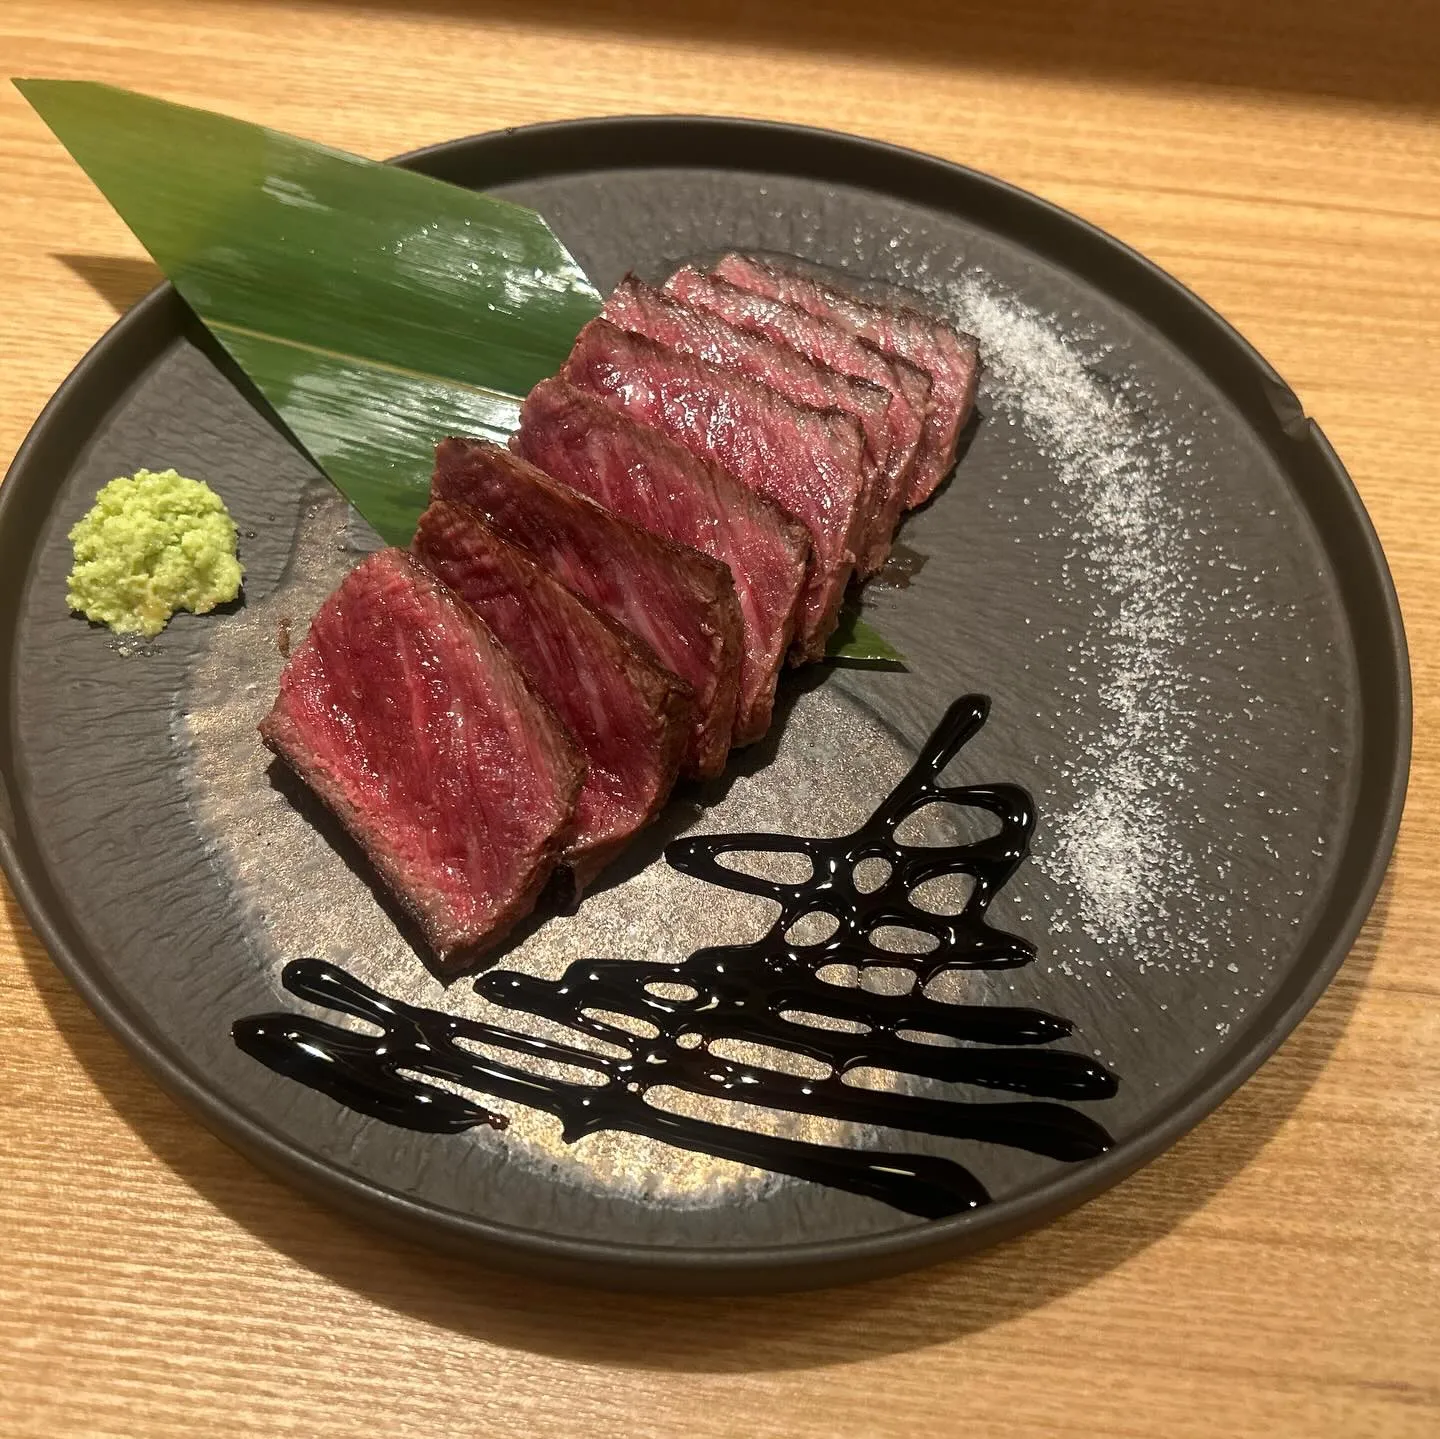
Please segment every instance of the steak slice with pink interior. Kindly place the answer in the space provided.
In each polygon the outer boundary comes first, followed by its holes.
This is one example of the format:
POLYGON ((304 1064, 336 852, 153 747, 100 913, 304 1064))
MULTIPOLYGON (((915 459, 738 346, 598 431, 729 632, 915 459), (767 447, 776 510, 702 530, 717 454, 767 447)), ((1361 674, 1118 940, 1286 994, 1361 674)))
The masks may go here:
POLYGON ((889 392, 873 384, 839 373, 755 331, 742 329, 716 314, 649 287, 633 276, 627 276, 606 301, 604 316, 620 328, 646 336, 660 344, 760 382, 797 404, 819 409, 837 409, 856 418, 864 440, 863 484, 859 504, 864 518, 857 567, 863 576, 875 572, 887 556, 903 498, 890 473, 891 438, 887 416, 889 392))
POLYGON ((941 319, 906 305, 872 303, 794 270, 733 253, 714 266, 714 274, 737 286, 797 306, 813 314, 846 325, 858 335, 924 369, 932 378, 931 409, 927 417, 925 445, 912 477, 908 505, 919 505, 934 492, 954 464, 959 433, 972 414, 980 370, 978 342, 941 319))
POLYGON ((819 658, 834 626, 857 555, 863 517, 859 505, 862 490, 863 440, 858 423, 848 414, 799 406, 761 384, 597 319, 583 328, 560 375, 730 472, 743 484, 773 501, 808 528, 813 553, 791 658, 796 663, 819 658))
POLYGON ((385 549, 368 558, 324 601, 284 668, 275 705, 259 727, 262 738, 329 807, 370 858, 389 889, 417 922, 448 974, 465 969, 531 910, 554 866, 570 829, 586 765, 563 728, 491 632, 465 604, 401 549, 385 549))
POLYGON ((667 539, 693 547, 727 566, 734 582, 744 628, 734 743, 744 744, 762 737, 770 723, 777 676, 793 634, 810 549, 805 530, 775 506, 720 468, 559 378, 537 384, 523 404, 519 433, 510 443, 524 459, 629 521, 667 539))
POLYGON ((469 604, 505 646, 532 685, 560 718, 589 765, 576 805, 575 826, 564 855, 580 890, 660 810, 674 783, 691 724, 694 699, 687 685, 663 666, 635 636, 572 593, 526 552, 500 538, 472 507, 443 500, 432 503, 420 518, 412 548, 418 559, 469 604))
POLYGON ((743 638, 742 616, 729 568, 695 549, 657 535, 610 511, 502 447, 483 440, 451 438, 438 445, 430 497, 473 505, 500 537, 523 548, 566 587, 648 644, 662 663, 690 686, 696 697, 696 711, 681 767, 693 777, 713 777, 723 770, 734 728, 743 638))
MULTIPOLYGON (((687 267, 675 272, 665 286, 666 292, 739 328, 759 334, 845 376, 882 388, 890 398, 884 417, 887 485, 884 508, 875 523, 875 534, 884 533, 888 544, 909 497, 912 472, 921 450, 930 403, 931 381, 927 373, 895 355, 888 355, 841 324, 812 315, 808 311, 739 288, 715 276, 687 267)), ((861 562, 862 575, 878 565, 873 548, 861 562)))

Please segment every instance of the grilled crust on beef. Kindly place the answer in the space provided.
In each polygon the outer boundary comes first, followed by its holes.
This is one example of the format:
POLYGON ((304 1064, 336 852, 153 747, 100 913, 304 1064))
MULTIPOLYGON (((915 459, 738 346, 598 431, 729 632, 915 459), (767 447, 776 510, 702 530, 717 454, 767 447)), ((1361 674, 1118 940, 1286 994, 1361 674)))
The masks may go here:
POLYGON ((492 441, 452 437, 438 444, 430 497, 474 505, 498 534, 530 552, 570 589, 651 646, 660 660, 695 689, 696 712, 681 761, 682 774, 709 779, 723 772, 735 724, 742 643, 742 617, 729 567, 698 550, 636 525, 492 441), (658 615, 618 603, 611 609, 599 579, 590 573, 591 558, 603 557, 608 585, 625 587, 627 564, 642 572, 650 587, 668 588, 658 615))
POLYGON ((521 425, 512 445, 522 457, 543 468, 565 471, 566 482, 581 487, 599 485, 603 459, 613 459, 627 493, 608 497, 633 522, 700 549, 728 566, 743 565, 749 545, 732 546, 736 525, 743 523, 750 534, 763 536, 767 562, 782 582, 777 590, 778 619, 761 634, 751 615, 751 574, 735 572, 733 581, 747 617, 733 745, 757 741, 769 728, 778 673, 793 636, 810 546, 807 531, 770 500, 745 486, 717 464, 696 454, 557 376, 534 387, 522 406, 521 425))
MULTIPOLYGON (((663 808, 677 777, 693 719, 694 696, 690 686, 665 667, 646 643, 560 583, 526 551, 500 537, 473 506, 442 500, 431 503, 420 519, 412 547, 417 558, 466 600, 505 645, 536 692, 546 696, 563 725, 575 712, 566 707, 587 676, 599 684, 625 684, 654 723, 649 736, 633 735, 629 744, 649 744, 646 767, 652 781, 642 803, 633 803, 621 830, 592 836, 577 830, 565 848, 564 861, 574 872, 577 893, 583 890, 605 864, 663 808), (467 588, 466 566, 479 557, 506 579, 505 600, 524 596, 523 614, 491 610, 486 594, 467 588), (546 617, 569 639, 570 674, 560 675, 549 669, 543 643, 528 644, 546 617)), ((601 754, 586 751, 586 739, 573 722, 568 725, 570 737, 589 762, 588 784, 599 782, 601 754)), ((582 788, 577 825, 584 823, 585 800, 582 788)))
MULTIPOLYGON (((528 710, 531 731, 547 755, 555 800, 557 824, 526 854, 513 854, 517 874, 510 892, 480 930, 461 925, 445 912, 449 905, 440 889, 396 854, 390 824, 355 803, 337 776, 319 762, 290 711, 284 680, 271 710, 258 727, 263 742, 287 764, 326 805, 369 858, 391 894, 418 925, 447 978, 466 972, 503 940, 516 923, 531 912, 564 849, 587 766, 562 725, 484 623, 463 602, 402 550, 388 549, 369 557, 325 600, 312 623, 322 622, 327 611, 346 603, 347 585, 362 583, 375 570, 389 570, 472 637, 477 653, 528 710)), ((313 640, 308 636, 292 649, 285 669, 303 664, 313 640)))

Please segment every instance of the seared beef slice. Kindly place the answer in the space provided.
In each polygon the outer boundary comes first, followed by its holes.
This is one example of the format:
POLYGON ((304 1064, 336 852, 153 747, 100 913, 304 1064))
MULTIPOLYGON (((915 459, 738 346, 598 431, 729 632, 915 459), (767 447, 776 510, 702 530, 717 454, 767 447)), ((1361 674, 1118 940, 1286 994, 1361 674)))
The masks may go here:
POLYGON ((414 917, 445 968, 458 972, 495 943, 534 906, 569 832, 586 762, 504 649, 475 614, 404 551, 388 548, 363 561, 319 608, 306 638, 289 654, 273 709, 259 727, 262 737, 324 801, 364 849, 389 888, 414 917))
POLYGON ((835 623, 857 556, 864 516, 861 512, 863 441, 858 423, 849 414, 798 406, 766 386, 597 319, 582 330, 561 375, 639 422, 655 428, 702 457, 710 459, 806 525, 813 550, 792 658, 798 662, 819 658, 835 623))
POLYGON ((696 710, 682 765, 683 773, 710 778, 723 770, 734 726, 743 638, 741 611, 728 567, 695 549, 661 537, 615 514, 501 447, 484 440, 447 439, 438 446, 430 496, 474 505, 497 535, 523 548, 564 585, 647 643, 663 664, 691 686, 696 698, 696 710))
MULTIPOLYGON (((877 455, 884 452, 888 483, 882 511, 874 522, 874 535, 884 535, 887 544, 909 497, 912 474, 921 454, 932 388, 930 375, 898 356, 886 354, 845 326, 780 301, 739 288, 717 277, 688 267, 677 270, 665 284, 666 293, 743 329, 763 336, 841 374, 879 388, 890 397, 884 419, 885 441, 867 440, 877 455)), ((884 562, 876 555, 873 540, 860 566, 862 574, 884 562)))
POLYGON ((859 503, 863 516, 858 567, 862 574, 871 574, 882 565, 889 549, 904 493, 890 473, 892 441, 888 418, 890 393, 875 384, 840 373, 757 331, 742 329, 718 315, 652 288, 629 275, 608 298, 603 315, 618 327, 647 336, 662 345, 763 383, 794 403, 818 409, 837 409, 854 417, 860 425, 864 442, 863 486, 859 503))
POLYGON ((732 575, 744 626, 734 744, 749 743, 764 734, 770 723, 777 674, 791 640, 810 548, 805 531, 773 504, 742 485, 725 471, 559 378, 538 384, 523 404, 520 431, 511 444, 523 458, 627 520, 665 538, 696 549, 726 565, 732 575))
POLYGON ((925 446, 913 475, 908 503, 916 506, 931 495, 954 464, 958 434, 973 410, 980 369, 977 341, 939 318, 905 305, 879 304, 866 301, 793 270, 739 255, 729 255, 715 267, 715 274, 737 286, 801 308, 850 327, 856 334, 924 369, 932 378, 931 410, 927 418, 925 446))
POLYGON ((438 500, 422 515, 414 541, 415 556, 471 606, 511 653, 522 671, 567 727, 590 766, 577 802, 575 827, 564 856, 582 887, 661 808, 675 781, 691 725, 694 701, 688 686, 668 670, 635 636, 594 609, 544 570, 530 554, 500 538, 472 507, 438 500))

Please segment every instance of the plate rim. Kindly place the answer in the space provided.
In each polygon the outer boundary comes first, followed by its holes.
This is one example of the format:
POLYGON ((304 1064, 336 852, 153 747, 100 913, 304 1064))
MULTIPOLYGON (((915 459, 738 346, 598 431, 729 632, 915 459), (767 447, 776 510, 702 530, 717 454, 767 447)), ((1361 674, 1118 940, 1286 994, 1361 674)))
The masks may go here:
MULTIPOLYGON (((63 898, 52 891, 38 846, 21 833, 12 738, 14 624, 0 628, 0 680, 11 699, 0 716, 0 860, 17 900, 56 965, 99 1017, 161 1085, 214 1132, 272 1173, 377 1226, 503 1267, 609 1287, 728 1292, 820 1287, 898 1272, 977 1249, 1050 1221, 1116 1184, 1175 1143, 1255 1073, 1311 1009, 1347 956, 1380 890, 1399 828, 1408 780, 1412 719, 1411 681, 1402 615, 1386 558, 1359 493, 1325 436, 1271 365, 1218 312, 1152 261, 1077 215, 1004 180, 923 152, 842 132, 770 121, 689 115, 629 115, 552 121, 470 135, 407 152, 393 162, 462 184, 483 170, 487 186, 557 174, 670 166, 767 173, 869 188, 898 201, 973 217, 962 199, 984 200, 986 227, 1021 226, 1024 246, 1096 285, 1179 347, 1234 404, 1289 478, 1334 571, 1348 627, 1357 632, 1356 609, 1369 612, 1365 646, 1357 648, 1360 774, 1330 898, 1313 919, 1305 944, 1330 934, 1296 991, 1274 1016, 1263 1007, 1220 1054, 1229 1056, 1134 1136, 1102 1155, 1020 1193, 952 1218, 854 1238, 720 1249, 657 1246, 568 1237, 496 1222, 412 1198, 309 1152, 224 1095, 116 991, 67 917, 63 898), (1369 855, 1351 864, 1358 830, 1367 827, 1369 855), (1221 381, 1216 367, 1248 382, 1221 381)), ((115 355, 167 344, 197 323, 168 282, 154 289, 104 332, 52 396, 16 453, 0 491, 0 546, 33 510, 48 515, 44 461, 51 452, 74 454, 129 388, 115 382, 115 355)), ((23 590, 34 549, 29 544, 0 597, 23 590)))

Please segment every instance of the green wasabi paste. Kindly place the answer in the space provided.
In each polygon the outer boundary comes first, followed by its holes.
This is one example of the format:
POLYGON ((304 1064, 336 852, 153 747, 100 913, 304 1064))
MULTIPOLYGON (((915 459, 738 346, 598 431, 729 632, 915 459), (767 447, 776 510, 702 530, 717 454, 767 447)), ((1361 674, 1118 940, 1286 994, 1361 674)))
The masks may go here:
POLYGON ((98 492, 95 505, 69 532, 75 563, 68 580, 67 598, 71 608, 119 633, 154 637, 179 608, 202 614, 238 597, 244 572, 236 556, 236 528, 221 498, 205 483, 181 476, 174 469, 156 472, 141 469, 132 476, 113 479, 98 492))

